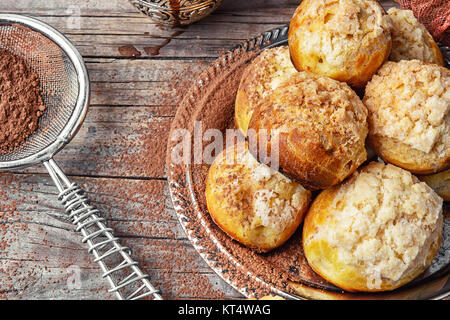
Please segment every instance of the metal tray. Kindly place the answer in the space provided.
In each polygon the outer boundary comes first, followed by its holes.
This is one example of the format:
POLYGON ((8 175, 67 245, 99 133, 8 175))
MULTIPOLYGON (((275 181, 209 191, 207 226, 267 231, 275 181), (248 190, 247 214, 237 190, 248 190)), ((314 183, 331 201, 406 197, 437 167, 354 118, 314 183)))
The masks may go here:
MULTIPOLYGON (((449 204, 446 203, 446 217, 444 227, 443 243, 437 256, 428 270, 418 278, 409 284, 391 292, 375 293, 349 293, 328 283, 316 281, 314 277, 291 281, 288 273, 285 281, 282 285, 269 281, 264 275, 252 271, 252 267, 247 265, 245 256, 235 254, 232 247, 239 244, 231 244, 232 240, 224 242, 217 235, 222 231, 215 226, 210 217, 201 194, 202 190, 197 190, 197 180, 200 173, 191 165, 178 165, 173 163, 168 156, 167 161, 169 188, 175 211, 187 236, 197 251, 210 267, 223 279, 246 297, 260 297, 271 294, 278 295, 288 299, 439 299, 450 295, 450 227, 449 204)), ((193 111, 193 106, 197 101, 191 101, 194 93, 200 91, 201 87, 209 85, 209 79, 213 76, 227 77, 227 70, 225 62, 237 59, 244 51, 261 50, 277 46, 287 45, 287 41, 289 26, 286 25, 263 33, 259 36, 245 42, 222 56, 212 64, 211 69, 205 72, 187 94, 179 107, 175 118, 172 124, 172 130, 186 128, 191 128, 196 115, 193 111)), ((450 59, 450 48, 441 46, 448 68, 450 59)), ((168 154, 174 146, 174 142, 168 141, 168 154)), ((300 268, 307 268, 310 266, 300 266, 300 268)), ((268 258, 262 254, 262 259, 268 258)), ((284 251, 282 246, 279 251, 284 251)))

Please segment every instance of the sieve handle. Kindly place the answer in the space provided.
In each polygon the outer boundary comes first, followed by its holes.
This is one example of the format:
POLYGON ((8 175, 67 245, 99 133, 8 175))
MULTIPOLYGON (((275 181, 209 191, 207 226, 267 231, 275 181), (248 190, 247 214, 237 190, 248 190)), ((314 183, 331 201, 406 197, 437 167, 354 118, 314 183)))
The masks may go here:
POLYGON ((138 266, 138 263, 134 261, 131 257, 130 249, 121 245, 118 238, 113 236, 113 230, 107 227, 104 223, 105 219, 100 217, 97 210, 90 204, 83 190, 76 184, 70 182, 68 178, 62 171, 53 159, 43 162, 59 191, 58 198, 64 206, 69 217, 72 222, 83 237, 82 242, 88 244, 89 252, 93 255, 103 272, 103 277, 107 279, 111 287, 110 292, 114 292, 119 299, 134 300, 151 296, 156 300, 163 300, 157 289, 155 289, 148 279, 148 275, 143 273, 138 266))

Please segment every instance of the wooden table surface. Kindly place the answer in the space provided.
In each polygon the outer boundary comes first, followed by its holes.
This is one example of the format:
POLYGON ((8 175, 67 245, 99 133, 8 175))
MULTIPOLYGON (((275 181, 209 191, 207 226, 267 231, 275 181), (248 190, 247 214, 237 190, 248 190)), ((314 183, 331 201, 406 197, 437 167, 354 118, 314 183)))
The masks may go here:
MULTIPOLYGON (((89 197, 107 219, 125 245, 132 247, 134 257, 167 299, 224 298, 243 298, 213 272, 194 250, 178 223, 168 192, 165 170, 166 143, 171 122, 176 112, 176 102, 181 93, 174 88, 173 82, 182 79, 191 79, 192 74, 206 68, 222 51, 264 31, 287 23, 299 1, 295 0, 224 0, 222 6, 211 16, 185 29, 177 30, 163 30, 125 0, 0 0, 0 12, 16 13, 34 16, 52 25, 71 39, 83 56, 90 74, 92 93, 90 109, 79 133, 55 158, 69 177, 86 189, 89 197)), ((33 167, 22 171, 0 174, 0 298, 15 299, 97 299, 115 298, 107 291, 106 283, 101 277, 101 270, 92 260, 72 225, 54 218, 64 213, 56 198, 56 189, 43 167, 33 167), (75 270, 80 270, 81 286, 71 286, 68 282, 75 270)))

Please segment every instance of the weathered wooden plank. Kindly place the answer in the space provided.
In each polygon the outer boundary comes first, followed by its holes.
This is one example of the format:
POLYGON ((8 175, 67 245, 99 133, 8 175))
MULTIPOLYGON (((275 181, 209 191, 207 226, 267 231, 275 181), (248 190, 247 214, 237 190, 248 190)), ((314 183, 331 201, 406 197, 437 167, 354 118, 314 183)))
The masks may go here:
POLYGON ((75 3, 71 1, 59 1, 37 0, 32 1, 24 0, 2 0, 1 5, 2 11, 18 13, 22 14, 27 13, 38 13, 46 15, 71 15, 75 13, 81 12, 81 14, 98 15, 104 16, 107 15, 121 15, 129 13, 136 13, 136 9, 127 1, 119 0, 110 0, 106 3, 101 0, 82 0, 75 3))
MULTIPOLYGON (((52 217, 64 213, 61 207, 56 200, 55 189, 47 176, 1 174, 0 179, 0 290, 0 298, 106 298, 111 297, 106 291, 106 285, 100 276, 100 269, 92 260, 85 247, 80 241, 81 237, 70 224, 52 217), (75 267, 81 271, 81 289, 71 289, 67 284, 69 269, 75 267)), ((121 238, 124 244, 133 248, 133 256, 140 262, 143 269, 151 275, 153 281, 164 293, 167 298, 219 298, 224 294, 230 297, 238 297, 236 293, 218 279, 205 263, 199 257, 184 235, 167 198, 166 182, 162 181, 146 181, 123 179, 74 178, 75 181, 85 188, 92 201, 107 219, 107 223, 117 230, 116 234, 121 238)))
POLYGON ((86 62, 91 81, 91 105, 124 106, 156 106, 165 108, 167 112, 160 113, 161 116, 172 116, 175 110, 169 110, 178 102, 183 93, 183 89, 193 80, 193 76, 207 67, 210 63, 209 61, 199 60, 186 60, 176 61, 154 60, 105 59, 89 58, 86 62))
MULTIPOLYGON (((181 88, 191 81, 192 75, 207 67, 209 61, 163 61, 155 60, 149 61, 102 59, 86 59, 92 84, 91 107, 84 123, 74 140, 55 157, 67 173, 73 175, 147 177, 163 178, 166 148, 171 120, 175 113, 177 100, 182 96, 181 88)), ((43 167, 31 167, 25 172, 45 172, 43 167)))
MULTIPOLYGON (((75 4, 70 1, 59 1, 37 0, 32 1, 26 0, 2 0, 2 10, 5 11, 21 13, 30 12, 34 12, 46 16, 62 16, 73 15, 75 10, 79 10, 81 15, 96 16, 130 16, 137 15, 136 9, 126 0, 109 0, 107 4, 102 0, 83 0, 79 1, 75 4)), ((221 5, 212 16, 226 12, 258 12, 266 11, 270 12, 271 10, 295 7, 300 3, 300 0, 249 0, 243 1, 227 0, 223 0, 221 5)), ((394 0, 381 0, 382 6, 390 6, 394 5, 394 0)))
MULTIPOLYGON (((206 19, 187 28, 174 30, 162 28, 137 11, 125 0, 79 0, 75 5, 72 1, 24 0, 1 0, 0 11, 33 15, 53 25, 71 38, 85 57, 92 82, 92 105, 85 123, 77 136, 56 158, 66 172, 86 189, 89 196, 127 246, 134 248, 134 256, 151 276, 155 285, 161 288, 166 298, 236 298, 240 296, 211 271, 196 253, 184 235, 174 213, 164 179, 164 161, 168 130, 181 92, 175 89, 174 83, 193 78, 193 74, 205 68, 219 52, 261 32, 287 22, 299 0, 256 0, 242 1, 224 0, 220 9, 206 19)), ((42 168, 38 167, 25 170, 36 174, 0 174, 0 298, 21 299, 101 299, 114 297, 107 292, 98 267, 90 258, 71 224, 53 218, 64 213, 55 197, 56 190, 42 168), (68 285, 68 269, 74 265, 81 271, 82 289, 70 289, 68 285)))
MULTIPOLYGON (((206 68, 212 62, 205 60, 192 59, 180 60, 144 60, 118 59, 86 58, 85 61, 89 72, 90 78, 92 83, 102 82, 113 83, 118 82, 122 83, 141 82, 149 82, 157 89, 162 89, 160 84, 165 82, 170 83, 180 80, 188 74, 192 79, 192 75, 206 68)), ((170 104, 169 101, 156 101, 152 104, 170 104)))
MULTIPOLYGON (((164 177, 164 171, 166 147, 171 121, 170 117, 155 116, 155 108, 139 106, 126 108, 96 107, 90 109, 84 124, 73 141, 64 148, 55 158, 67 174, 72 175, 101 176, 122 176, 147 178, 151 177, 160 178, 164 177)), ((42 166, 28 168, 23 172, 46 172, 42 166)))
MULTIPOLYGON (((165 38, 160 39, 144 38, 141 36, 113 36, 107 35, 101 36, 101 41, 96 40, 97 36, 75 35, 68 36, 76 45, 81 54, 85 56, 111 57, 118 58, 129 57, 134 57, 132 52, 136 52, 136 55, 140 55, 140 58, 172 58, 174 59, 179 57, 206 58, 211 59, 218 56, 223 50, 231 48, 242 42, 240 39, 199 39, 195 38, 191 39, 173 39, 168 45, 162 46, 166 42, 165 38), (160 53, 155 57, 150 52, 155 50, 160 53), (185 48, 192 46, 191 50, 185 48), (121 54, 120 50, 124 50, 121 54)), ((271 28, 262 28, 262 32, 271 28)), ((250 33, 254 35, 260 33, 250 33)))
POLYGON ((204 38, 230 38, 230 34, 224 32, 224 30, 229 30, 233 31, 232 35, 243 37, 249 36, 244 32, 249 28, 256 28, 255 25, 261 24, 265 25, 270 24, 282 24, 287 22, 286 18, 290 18, 295 10, 295 6, 286 7, 243 9, 236 11, 224 11, 220 10, 208 17, 192 25, 181 28, 162 27, 151 20, 143 14, 117 16, 81 16, 80 25, 68 23, 67 19, 71 15, 61 16, 37 16, 41 19, 52 25, 62 32, 70 34, 75 34, 144 35, 151 37, 164 37, 176 30, 183 31, 178 37, 181 38, 191 38, 194 34, 204 38), (224 25, 229 28, 223 29, 224 25))

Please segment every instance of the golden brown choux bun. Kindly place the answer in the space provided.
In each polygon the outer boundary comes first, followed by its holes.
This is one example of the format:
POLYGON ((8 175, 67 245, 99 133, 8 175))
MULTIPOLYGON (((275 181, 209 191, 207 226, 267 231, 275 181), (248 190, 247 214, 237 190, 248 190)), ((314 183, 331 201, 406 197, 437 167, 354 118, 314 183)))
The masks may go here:
POLYGON ((418 178, 426 183, 440 196, 446 201, 450 201, 450 169, 447 170, 436 174, 418 176, 418 178))
POLYGON ((397 62, 403 60, 412 60, 416 59, 425 62, 436 64, 443 66, 444 62, 443 56, 441 51, 431 35, 425 27, 425 26, 418 21, 411 10, 403 10, 395 8, 388 9, 388 14, 393 22, 392 39, 392 49, 389 60, 397 62))
POLYGON ((310 266, 326 280, 347 291, 360 291, 371 292, 393 290, 411 281, 428 268, 437 253, 441 243, 443 228, 442 199, 429 187, 407 171, 392 165, 372 162, 355 174, 343 184, 324 191, 315 199, 305 219, 303 230, 303 246, 305 255, 310 266))
POLYGON ((391 50, 391 33, 392 25, 391 20, 377 1, 369 0, 303 0, 295 12, 290 24, 289 37, 289 43, 291 58, 297 70, 309 71, 330 77, 337 80, 346 82, 352 86, 362 88, 388 57, 391 50))
POLYGON ((446 68, 431 64, 427 64, 417 60, 403 61, 397 62, 388 62, 384 65, 367 85, 364 98, 364 102, 369 110, 369 136, 368 141, 373 150, 384 160, 417 174, 427 174, 441 171, 450 167, 450 71, 446 68))
MULTIPOLYGON (((339 183, 356 170, 366 159, 365 141, 368 130, 367 118, 367 109, 352 89, 345 83, 326 77, 307 72, 298 72, 275 89, 270 96, 266 97, 254 112, 248 129, 249 141, 252 131, 257 137, 261 148, 269 154, 276 153, 276 143, 278 143, 279 165, 285 173, 299 181, 303 186, 312 190, 325 189, 339 183), (268 139, 260 139, 263 132, 267 132, 268 139)), ((250 148, 254 155, 260 157, 250 148)))
POLYGON ((264 296, 258 300, 286 300, 282 297, 277 295, 267 295, 269 296, 264 296))
POLYGON ((209 170, 206 182, 206 200, 209 213, 216 224, 231 237, 248 247, 260 252, 266 252, 279 246, 289 239, 303 220, 306 211, 311 199, 311 193, 300 185, 267 166, 259 163, 255 159, 249 152, 245 143, 240 143, 227 148, 215 159, 209 170))
POLYGON ((290 60, 289 51, 287 46, 263 50, 258 57, 253 60, 249 67, 244 71, 237 94, 235 106, 235 122, 238 129, 245 135, 253 112, 255 108, 265 96, 271 93, 271 91, 297 71, 290 60))

